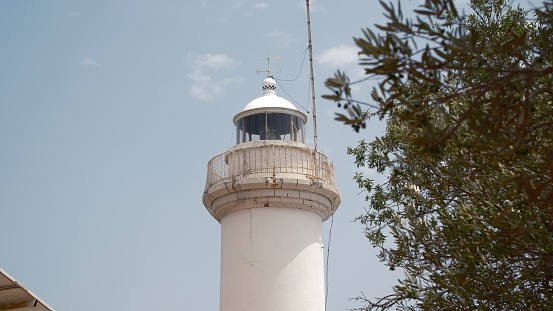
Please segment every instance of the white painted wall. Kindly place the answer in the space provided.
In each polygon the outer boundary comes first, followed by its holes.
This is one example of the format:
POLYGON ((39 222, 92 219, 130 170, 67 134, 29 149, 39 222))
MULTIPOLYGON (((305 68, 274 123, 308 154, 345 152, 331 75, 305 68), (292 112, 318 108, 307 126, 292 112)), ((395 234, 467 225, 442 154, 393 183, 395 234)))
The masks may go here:
POLYGON ((221 221, 222 246, 221 257, 221 311, 324 311, 324 295, 323 254, 321 234, 322 228, 322 218, 314 212, 292 208, 261 207, 235 211, 225 216, 221 221))

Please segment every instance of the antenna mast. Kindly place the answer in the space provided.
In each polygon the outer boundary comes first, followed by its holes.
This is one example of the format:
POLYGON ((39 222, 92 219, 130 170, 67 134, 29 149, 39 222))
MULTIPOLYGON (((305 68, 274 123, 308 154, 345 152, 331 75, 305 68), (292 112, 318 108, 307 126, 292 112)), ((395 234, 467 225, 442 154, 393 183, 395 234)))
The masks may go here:
POLYGON ((312 109, 313 121, 314 143, 314 148, 316 152, 318 146, 317 129, 316 116, 315 93, 314 84, 313 61, 313 56, 312 47, 311 34, 310 15, 309 4, 309 0, 306 0, 307 23, 308 35, 309 62, 310 64, 310 79, 312 99, 312 109))

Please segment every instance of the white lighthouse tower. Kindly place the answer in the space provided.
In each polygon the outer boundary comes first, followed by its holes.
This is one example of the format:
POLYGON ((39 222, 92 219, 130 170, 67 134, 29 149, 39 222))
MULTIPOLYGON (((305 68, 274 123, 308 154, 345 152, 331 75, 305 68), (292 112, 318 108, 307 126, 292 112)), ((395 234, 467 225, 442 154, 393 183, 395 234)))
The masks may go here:
POLYGON ((253 100, 233 118, 236 131, 236 145, 209 161, 206 186, 203 196, 203 203, 214 218, 221 223, 221 256, 220 311, 325 311, 325 303, 322 232, 322 222, 334 213, 340 203, 340 195, 335 182, 333 166, 326 157, 305 143, 305 124, 308 117, 288 101, 276 95, 276 81, 269 77, 262 82, 263 96, 253 100))

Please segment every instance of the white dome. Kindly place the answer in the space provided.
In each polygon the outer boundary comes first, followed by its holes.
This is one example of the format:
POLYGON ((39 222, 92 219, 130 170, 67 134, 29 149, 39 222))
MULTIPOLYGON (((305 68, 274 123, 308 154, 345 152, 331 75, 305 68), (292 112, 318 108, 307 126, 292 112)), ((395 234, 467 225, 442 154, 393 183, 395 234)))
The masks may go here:
POLYGON ((287 100, 274 94, 269 95, 264 95, 251 101, 243 110, 244 111, 252 109, 263 108, 285 108, 294 110, 298 110, 294 105, 287 100))
POLYGON ((241 118, 245 116, 255 114, 261 110, 267 112, 282 112, 286 111, 290 114, 300 116, 306 123, 307 119, 305 114, 297 109, 294 105, 287 100, 276 95, 276 81, 273 79, 268 77, 262 82, 263 96, 257 98, 253 100, 239 113, 233 118, 233 123, 235 123, 241 118))

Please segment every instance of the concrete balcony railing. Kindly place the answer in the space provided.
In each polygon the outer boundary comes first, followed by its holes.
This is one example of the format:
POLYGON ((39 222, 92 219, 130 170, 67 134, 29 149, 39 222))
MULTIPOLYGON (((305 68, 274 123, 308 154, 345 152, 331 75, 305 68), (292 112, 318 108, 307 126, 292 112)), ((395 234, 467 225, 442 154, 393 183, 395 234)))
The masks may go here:
MULTIPOLYGON (((216 218, 223 217, 218 214, 216 201, 222 197, 234 193, 243 200, 251 199, 255 207, 255 201, 258 196, 251 194, 251 190, 278 189, 278 193, 274 191, 272 197, 287 197, 294 196, 295 192, 291 194, 290 191, 306 192, 324 197, 325 204, 324 211, 316 211, 325 219, 337 208, 340 202, 340 197, 335 180, 333 164, 329 162, 326 156, 303 144, 286 141, 257 141, 240 144, 211 159, 208 164, 208 174, 203 199, 205 205, 216 218)), ((319 197, 309 201, 320 201, 319 197)), ((306 193, 297 196, 306 196, 306 193)))

